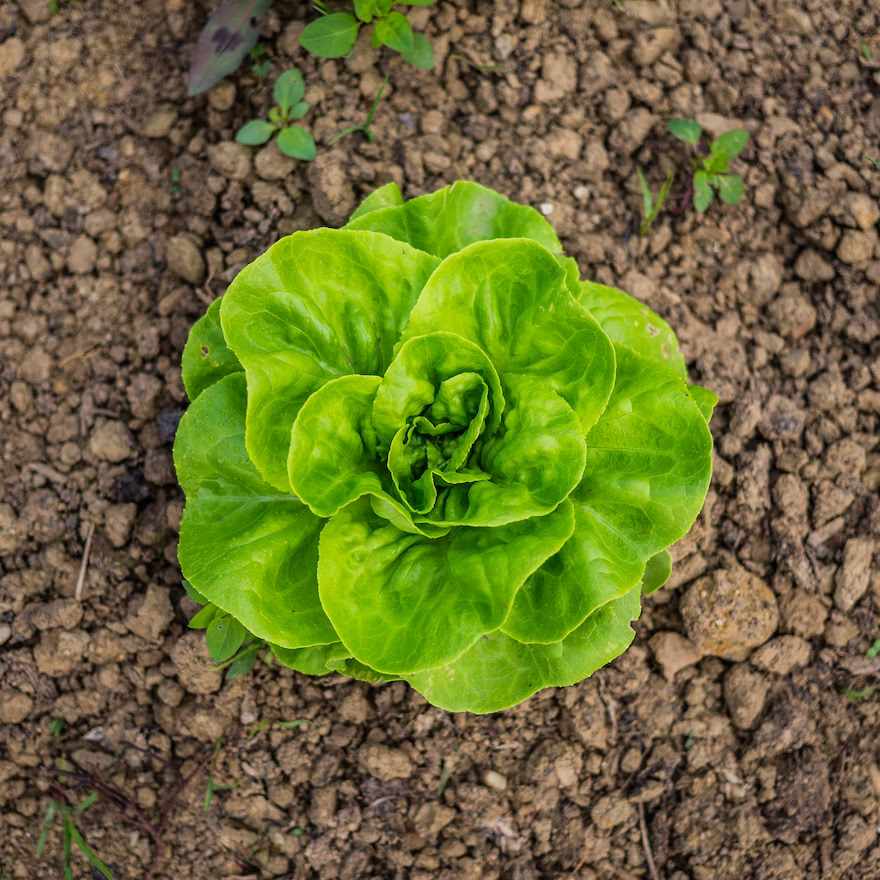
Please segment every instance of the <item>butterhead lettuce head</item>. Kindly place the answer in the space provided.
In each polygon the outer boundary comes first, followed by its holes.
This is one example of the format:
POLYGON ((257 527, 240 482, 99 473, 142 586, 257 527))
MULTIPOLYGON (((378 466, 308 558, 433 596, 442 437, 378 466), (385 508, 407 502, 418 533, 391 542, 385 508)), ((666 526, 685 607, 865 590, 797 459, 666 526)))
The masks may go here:
POLYGON ((338 673, 372 681, 404 679, 430 702, 451 711, 492 712, 511 706, 542 688, 577 683, 626 650, 643 593, 660 587, 670 573, 668 547, 688 531, 703 505, 710 478, 712 444, 707 422, 716 398, 688 382, 675 336, 665 322, 624 292, 582 280, 542 215, 475 184, 463 182, 405 203, 393 183, 370 195, 345 228, 298 232, 281 240, 244 269, 192 330, 183 358, 183 378, 192 402, 180 425, 173 455, 186 500, 178 550, 184 577, 233 626, 267 642, 282 663, 308 674, 338 673))

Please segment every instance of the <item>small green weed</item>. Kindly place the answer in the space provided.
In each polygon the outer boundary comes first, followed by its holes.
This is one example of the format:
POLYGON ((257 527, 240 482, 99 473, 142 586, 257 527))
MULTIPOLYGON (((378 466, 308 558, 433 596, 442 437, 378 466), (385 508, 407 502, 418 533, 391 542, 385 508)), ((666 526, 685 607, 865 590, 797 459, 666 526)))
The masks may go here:
POLYGON ((346 128, 330 141, 330 147, 348 135, 359 131, 363 133, 370 144, 375 143, 375 133, 371 130, 371 125, 389 77, 387 75, 381 85, 367 115, 366 119, 363 125, 357 125, 346 128))
MULTIPOLYGON (((417 67, 429 70, 434 68, 434 54, 430 41, 422 34, 414 33, 406 17, 402 13, 392 10, 393 0, 354 0, 353 5, 348 12, 330 13, 323 0, 315 0, 314 5, 322 17, 306 26, 298 39, 302 47, 314 55, 325 58, 339 58, 348 55, 354 47, 360 28, 364 25, 373 25, 371 44, 373 48, 385 46, 400 53, 403 59, 417 67)), ((409 6, 433 5, 434 0, 400 0, 400 5, 409 6)))
POLYGON ((714 189, 725 204, 736 205, 741 201, 744 191, 743 178, 729 170, 729 164, 744 148, 748 140, 748 133, 743 130, 730 131, 711 141, 708 155, 701 153, 699 146, 702 135, 702 127, 693 119, 675 119, 668 122, 667 127, 672 134, 688 146, 693 175, 690 186, 694 205, 699 213, 705 212, 714 197, 714 189))
POLYGON ((259 78, 261 82, 267 78, 271 65, 269 60, 264 57, 266 54, 266 49, 263 44, 259 43, 250 50, 248 57, 252 63, 251 72, 259 78))
POLYGON ((643 214, 643 220, 640 227, 640 234, 645 235, 660 213, 674 178, 672 170, 668 167, 666 177, 658 192, 656 200, 654 199, 649 186, 641 168, 637 168, 637 175, 642 194, 643 214))
POLYGON ((865 656, 872 659, 878 657, 880 654, 880 639, 876 639, 873 643, 871 647, 867 650, 865 656))
MULTIPOLYGON (((308 162, 316 157, 316 147, 312 135, 302 127, 291 123, 307 114, 311 104, 302 100, 305 92, 303 77, 298 69, 294 68, 282 73, 275 82, 273 93, 275 104, 269 111, 269 120, 255 119, 247 123, 237 132, 235 139, 238 143, 249 145, 261 145, 267 143, 276 133, 279 150, 292 158, 308 162)), ((215 626, 216 638, 233 641, 240 634, 230 624, 224 628, 219 622, 215 626)), ((237 650, 244 638, 243 627, 240 631, 241 639, 232 653, 237 650)))
POLYGON ((852 703, 856 704, 872 695, 874 691, 873 687, 858 691, 851 688, 843 691, 843 695, 847 697, 852 703))

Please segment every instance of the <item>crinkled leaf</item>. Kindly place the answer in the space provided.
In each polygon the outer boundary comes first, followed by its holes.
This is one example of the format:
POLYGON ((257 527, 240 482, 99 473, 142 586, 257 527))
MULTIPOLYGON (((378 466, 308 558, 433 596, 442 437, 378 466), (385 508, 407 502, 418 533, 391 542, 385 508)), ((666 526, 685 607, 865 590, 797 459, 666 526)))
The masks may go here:
POLYGON ((187 500, 180 531, 179 557, 183 574, 203 596, 242 623, 254 635, 288 647, 301 647, 338 641, 337 637, 320 604, 316 582, 318 538, 323 522, 293 495, 279 493, 260 478, 246 452, 244 438, 246 395, 244 374, 233 373, 206 389, 192 404, 181 421, 174 447, 175 466, 187 500))
POLYGON ((386 234, 428 253, 444 258, 475 242, 491 239, 530 238, 556 254, 561 252, 561 246, 552 226, 533 208, 513 203, 495 191, 469 181, 458 181, 451 186, 432 194, 413 199, 399 206, 352 217, 346 229, 368 229, 386 234))
POLYGON ((717 183, 718 190, 720 198, 725 204, 732 205, 738 204, 742 199, 744 192, 744 186, 743 179, 738 175, 732 175, 728 174, 719 176, 717 183))
POLYGON ((217 663, 224 662, 233 656, 241 646, 246 635, 246 631, 240 622, 226 613, 215 617, 208 626, 206 633, 206 643, 213 660, 217 663))
POLYGON ((386 208, 398 207, 404 204, 404 199, 397 184, 392 181, 376 189, 365 198, 355 210, 349 220, 349 224, 369 213, 386 208))
POLYGON ((562 641, 551 644, 522 644, 498 630, 479 639, 450 665, 402 676, 432 704, 448 711, 466 711, 482 714, 500 711, 521 702, 542 688, 576 684, 624 652, 635 636, 630 623, 640 615, 639 589, 635 589, 600 608, 562 641))
POLYGON ((275 131, 275 126, 268 122, 263 120, 251 120, 239 129, 235 137, 236 142, 245 145, 249 145, 253 146, 267 143, 275 131))
POLYGON ((573 291, 581 305, 587 308, 612 341, 627 346, 639 354, 661 362, 672 369, 683 379, 687 376, 685 361, 679 350, 677 338, 667 322, 632 296, 622 291, 593 282, 579 282, 573 291))
POLYGON ((285 71, 277 78, 273 91, 273 98, 276 105, 281 108, 282 114, 302 100, 305 92, 305 84, 301 73, 296 67, 285 71))
POLYGON ((617 345, 617 380, 606 410, 586 439, 587 463, 582 482, 569 497, 575 506, 576 530, 566 546, 525 584, 518 594, 512 610, 501 629, 519 641, 547 643, 559 641, 599 607, 631 590, 641 579, 649 559, 685 535, 701 509, 710 481, 712 440, 703 417, 686 386, 671 370, 617 345))
POLYGON ((668 121, 667 126, 668 130, 677 138, 693 146, 698 145, 702 132, 702 128, 695 120, 687 119, 676 119, 668 121))
POLYGON ((319 230, 296 233, 283 239, 238 274, 224 296, 220 319, 229 345, 247 371, 248 393, 247 448, 262 478, 281 491, 290 491, 287 467, 292 425, 300 408, 313 392, 331 379, 350 374, 383 375, 391 360, 393 347, 427 279, 438 263, 437 259, 384 236, 362 231, 319 230))
POLYGON ((406 17, 395 11, 391 11, 377 22, 375 26, 375 31, 378 38, 383 44, 394 50, 402 53, 411 51, 414 47, 412 29, 406 17))
POLYGON ((408 63, 421 69, 428 70, 433 70, 435 64, 433 47, 430 41, 421 33, 413 33, 413 44, 411 49, 401 53, 401 57, 408 63))
POLYGON ((288 126, 280 131, 277 139, 279 148, 282 153, 298 160, 309 161, 315 158, 316 152, 316 146, 312 135, 306 130, 300 126, 288 126))
POLYGON ((478 242, 444 260, 428 281, 410 317, 401 341, 438 330, 447 330, 478 344, 488 356, 501 376, 523 378, 559 395, 574 411, 585 433, 594 425, 609 398, 614 380, 614 354, 611 342, 588 311, 576 302, 566 286, 564 269, 550 252, 532 241, 521 239, 478 242))
POLYGON ((713 193, 710 184, 710 176, 704 171, 697 171, 694 176, 694 187, 693 200, 695 208, 701 213, 707 209, 713 197, 713 193))
POLYGON ((181 366, 184 385, 190 400, 195 400, 201 392, 230 373, 242 371, 242 366, 232 351, 228 347, 220 323, 220 310, 222 298, 217 298, 209 307, 204 316, 197 321, 191 330, 183 351, 181 366))
POLYGON ((300 35, 299 41, 303 48, 317 56, 327 58, 335 58, 342 57, 349 53, 355 45, 360 23, 355 17, 347 13, 334 13, 322 17, 306 26, 300 35))
POLYGON ((648 595, 660 589, 668 580, 671 574, 672 560, 668 550, 663 550, 649 559, 641 581, 641 591, 643 595, 648 595))
POLYGON ((431 540, 402 532, 374 514, 369 504, 363 499, 347 507, 330 519, 322 534, 318 573, 321 598, 342 641, 357 660, 380 672, 398 675, 451 662, 484 634, 497 628, 507 615, 516 591, 525 579, 566 541, 574 525, 571 506, 566 502, 549 515, 493 528, 453 530, 448 536, 431 540))
POLYGON ((261 22, 269 10, 272 0, 223 0, 202 30, 193 58, 188 79, 188 95, 193 96, 206 91, 224 77, 235 71, 258 41, 261 22))

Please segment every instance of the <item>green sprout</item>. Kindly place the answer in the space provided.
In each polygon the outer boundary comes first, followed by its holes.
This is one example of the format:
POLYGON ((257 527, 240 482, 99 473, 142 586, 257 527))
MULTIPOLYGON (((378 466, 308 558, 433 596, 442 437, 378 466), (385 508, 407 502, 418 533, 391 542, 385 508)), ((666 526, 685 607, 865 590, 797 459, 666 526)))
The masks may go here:
POLYGON ((876 639, 873 643, 871 647, 866 651, 866 657, 872 659, 878 657, 880 654, 880 639, 876 639))
POLYGON ((264 44, 258 43, 250 51, 248 57, 252 63, 251 72, 255 75, 262 81, 267 77, 271 66, 269 60, 264 57, 267 53, 264 44))
POLYGON ((851 688, 844 691, 843 693, 852 703, 856 704, 865 699, 871 696, 874 690, 873 688, 868 688, 858 691, 851 688))
POLYGON ((645 235, 660 213, 674 178, 671 169, 667 168, 666 177, 658 192, 656 200, 654 199, 646 179, 641 169, 637 167, 637 175, 642 194, 643 214, 643 220, 640 227, 640 234, 645 235))
POLYGON ((275 104, 269 111, 269 120, 258 119, 252 120, 239 129, 235 137, 237 143, 253 146, 265 144, 276 134, 279 149, 287 156, 304 161, 309 161, 315 158, 316 148, 313 137, 305 128, 291 123, 306 114, 312 105, 303 100, 305 87, 302 75, 298 69, 293 68, 282 73, 275 82, 273 93, 275 104))
MULTIPOLYGON (((330 13, 325 3, 317 0, 314 5, 322 17, 306 26, 299 38, 301 46, 314 55, 325 58, 338 58, 346 56, 353 50, 360 28, 364 25, 373 25, 371 44, 374 49, 384 45, 399 53, 404 60, 417 67, 429 70, 434 68, 434 57, 432 45, 423 34, 414 33, 406 17, 402 13, 392 10, 393 0, 355 0, 348 12, 330 13)), ((400 0, 400 5, 409 6, 433 5, 434 0, 400 0)))
POLYGON ((360 131, 364 134, 367 140, 371 144, 375 142, 375 133, 371 130, 371 125, 389 77, 387 75, 381 85, 367 115, 366 119, 363 125, 356 125, 346 128, 330 141, 330 146, 332 146, 340 140, 350 134, 360 131))
POLYGON ((693 202, 698 212, 704 213, 713 199, 715 190, 726 205, 737 205, 743 197, 744 184, 740 175, 729 172, 729 164, 744 148, 748 140, 748 133, 743 130, 732 130, 711 141, 708 155, 704 155, 698 148, 702 135, 702 127, 693 119, 675 119, 668 122, 667 127, 672 134, 691 148, 689 152, 693 172, 692 185, 693 202))

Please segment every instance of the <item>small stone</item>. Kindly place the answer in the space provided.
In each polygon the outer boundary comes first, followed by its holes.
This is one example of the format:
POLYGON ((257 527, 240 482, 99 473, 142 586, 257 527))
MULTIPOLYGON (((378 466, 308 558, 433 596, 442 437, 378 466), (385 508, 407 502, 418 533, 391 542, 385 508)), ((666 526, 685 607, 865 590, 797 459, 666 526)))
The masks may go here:
POLYGON ((360 749, 358 754, 359 762, 367 773, 381 780, 402 779, 407 779, 411 777, 413 770, 412 760, 404 751, 379 744, 370 744, 360 749))
POLYGON ((609 144, 614 151, 625 156, 630 156, 642 145, 656 122, 656 119, 652 113, 643 107, 636 107, 613 129, 609 138, 609 144))
POLYGON ((66 599, 61 598, 36 607, 32 617, 32 624, 39 630, 46 630, 61 628, 69 630, 74 628, 81 622, 83 615, 82 604, 74 598, 66 599))
POLYGON ((817 251, 809 248, 800 253, 794 264, 794 271, 796 276, 809 283, 816 283, 830 281, 835 277, 836 272, 832 265, 817 251))
POLYGON ((733 723, 738 727, 744 729, 753 729, 764 707, 769 689, 769 683, 765 677, 749 668, 746 664, 737 664, 725 675, 723 691, 726 705, 733 723))
POLYGON ((132 379, 127 391, 127 396, 133 415, 139 419, 149 419, 154 417, 158 412, 157 400, 165 384, 154 375, 147 373, 137 373, 132 379))
POLYGON ((23 547, 27 539, 27 530, 22 527, 14 510, 9 503, 0 503, 0 555, 14 553, 23 547))
POLYGON ((21 378, 32 384, 41 384, 48 380, 54 365, 52 356, 39 346, 33 346, 25 355, 20 363, 18 372, 21 378))
POLYGON ((117 548, 123 548, 128 542, 137 514, 137 505, 133 503, 124 503, 110 506, 105 512, 105 531, 112 545, 117 548))
POLYGON ((27 718, 34 706, 33 700, 28 696, 16 690, 6 689, 0 691, 0 724, 20 724, 27 718))
POLYGON ((177 235, 169 240, 166 249, 166 262, 169 271, 173 274, 194 286, 199 286, 204 282, 206 275, 206 266, 205 261, 199 249, 191 239, 184 235, 177 235))
POLYGON ((594 825, 601 830, 605 831, 615 828, 628 820, 634 814, 634 807, 626 800, 614 795, 608 795, 601 798, 591 810, 591 818, 594 825))
POLYGON ((11 636, 12 631, 10 625, 4 622, 0 622, 0 645, 4 644, 8 641, 11 636))
POLYGON ((837 573, 834 597, 835 604, 843 611, 850 611, 859 601, 868 589, 871 577, 871 564, 875 547, 873 538, 849 538, 844 547, 843 562, 837 573))
POLYGON ((748 289, 749 301, 759 306, 766 306, 778 292, 781 286, 783 278, 783 263, 777 255, 772 253, 765 253, 752 262, 749 268, 749 285, 748 289))
POLYGON ((233 180, 244 180, 251 171, 252 159, 252 152, 247 146, 239 144, 233 141, 226 141, 207 147, 207 153, 211 167, 219 173, 233 180))
POLYGON ((145 595, 136 596, 130 603, 125 624, 130 631, 149 641, 158 642, 174 618, 174 612, 170 599, 170 590, 150 583, 147 588, 145 595))
POLYGON ((875 225, 880 217, 880 208, 875 200, 863 193, 848 193, 844 201, 844 220, 862 230, 866 230, 875 225))
POLYGON ((26 55, 26 48, 24 42, 20 39, 16 37, 9 37, 0 44, 0 79, 4 78, 15 72, 23 61, 26 55))
POLYGON ((286 179, 293 171, 297 160, 283 154, 274 139, 257 153, 254 162, 254 166, 258 176, 264 180, 279 181, 286 179))
POLYGON ((806 639, 822 635, 825 628, 825 622, 828 616, 828 610, 818 597, 798 590, 793 590, 780 602, 780 609, 784 628, 806 639))
POLYGON ((83 654, 89 642, 89 635, 81 630, 68 630, 55 629, 43 633, 40 641, 33 649, 34 659, 39 672, 50 677, 58 677, 72 673, 83 664, 83 654))
POLYGON ((234 106, 236 98, 236 89, 235 84, 227 80, 225 80, 216 84, 208 93, 208 102, 210 107, 215 110, 221 112, 225 112, 229 110, 234 106))
POLYGON ((164 679, 158 686, 156 691, 158 698, 165 704, 174 707, 178 706, 182 701, 185 695, 185 691, 177 682, 170 679, 164 679))
POLYGON ((89 447, 91 451, 99 460, 119 463, 130 457, 134 450, 134 442, 126 426, 121 422, 109 420, 101 420, 91 435, 89 442, 89 447))
POLYGON ((648 644, 662 670, 664 677, 670 684, 678 671, 699 662, 701 656, 692 643, 678 633, 672 632, 660 632, 651 638, 648 644))
POLYGON ((776 629, 779 621, 779 612, 774 593, 759 578, 738 565, 733 565, 729 568, 719 568, 711 575, 702 577, 693 583, 680 602, 680 611, 690 640, 702 655, 712 655, 735 661, 745 660, 752 650, 767 641, 776 629))
POLYGON ((680 29, 672 27, 659 27, 646 31, 640 32, 636 37, 632 55, 634 61, 641 66, 653 65, 665 52, 674 52, 681 43, 682 37, 680 29))
POLYGON ((864 231, 856 230, 847 230, 843 235, 837 248, 837 255, 845 263, 859 267, 866 266, 873 256, 878 241, 877 232, 872 229, 864 231))
POLYGON ((768 312, 775 325, 776 331, 782 336, 791 340, 796 341, 808 333, 815 327, 817 316, 816 310, 804 295, 791 292, 778 297, 769 305, 768 312))
POLYGON ((499 60, 503 61, 507 60, 516 48, 517 42, 517 38, 513 35, 504 33, 495 38, 495 47, 499 60))
POLYGON ((751 665, 757 669, 778 675, 788 675, 792 670, 806 666, 809 662, 812 651, 810 644, 802 638, 794 635, 781 635, 774 638, 756 650, 750 658, 751 665))
POLYGON ((329 226, 339 226, 345 223, 357 205, 357 200, 351 183, 343 164, 343 155, 338 151, 319 154, 317 158, 309 164, 307 176, 311 189, 315 211, 329 226))
POLYGON ((199 631, 187 631, 174 644, 170 652, 170 657, 176 668, 181 685, 189 692, 195 694, 210 694, 219 690, 223 680, 223 670, 217 670, 206 645, 204 632, 199 631))
POLYGON ((98 250, 94 241, 86 236, 79 236, 70 246, 67 259, 67 267, 71 273, 81 275, 90 274, 94 269, 96 263, 98 250))
POLYGON ((498 791, 502 791, 506 789, 507 785, 507 777, 493 770, 487 770, 483 775, 483 780, 486 786, 498 791))
POLYGON ((143 124, 142 128, 142 132, 145 137, 153 139, 164 138, 168 136, 177 121, 177 113, 171 109, 160 109, 151 114, 143 124))
POLYGON ((541 104, 553 103, 562 99, 567 95, 574 93, 577 87, 577 62, 571 55, 561 52, 550 52, 543 57, 541 77, 535 85, 534 90, 534 98, 536 103, 541 104))

